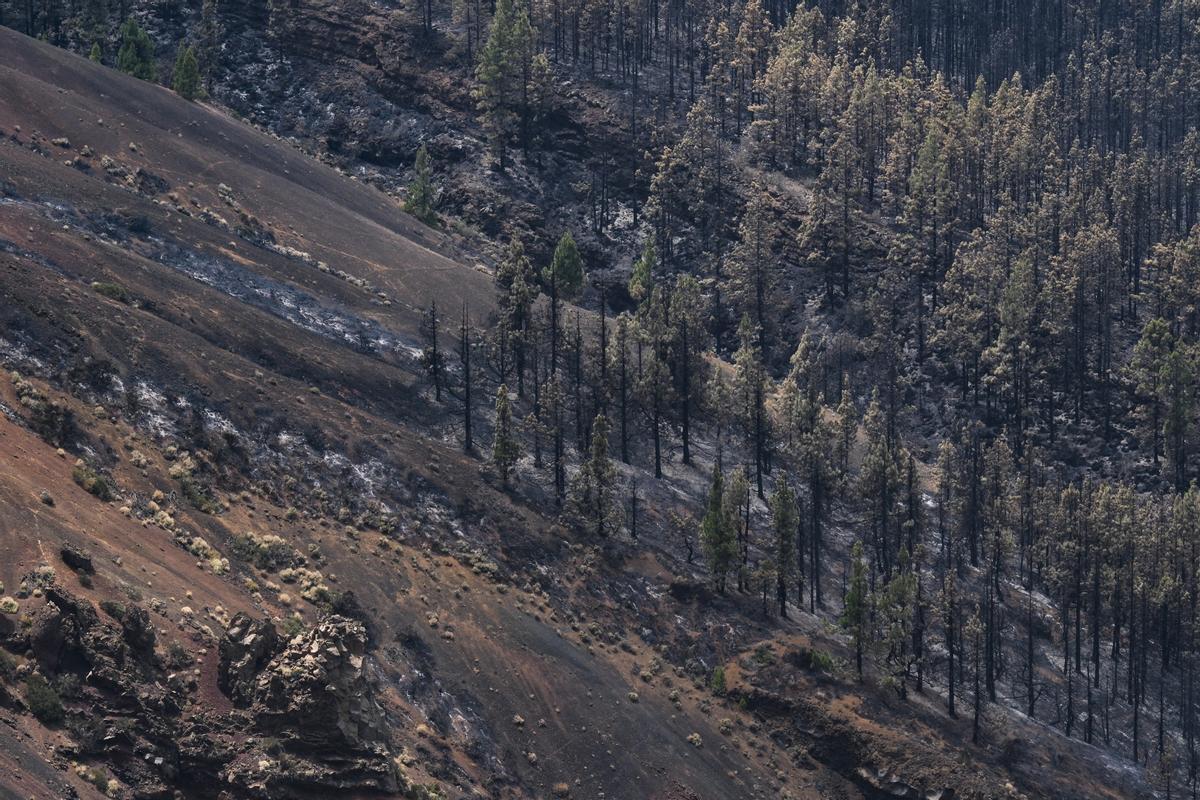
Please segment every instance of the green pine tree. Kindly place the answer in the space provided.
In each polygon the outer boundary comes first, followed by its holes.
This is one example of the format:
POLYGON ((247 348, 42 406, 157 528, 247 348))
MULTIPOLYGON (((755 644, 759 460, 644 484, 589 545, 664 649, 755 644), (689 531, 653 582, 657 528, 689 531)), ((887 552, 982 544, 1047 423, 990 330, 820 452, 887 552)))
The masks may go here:
POLYGON ((512 415, 508 387, 502 383, 497 392, 495 406, 495 425, 492 452, 492 461, 500 475, 503 485, 507 488, 510 476, 520 455, 520 446, 514 434, 512 415))
POLYGON ((416 153, 414 165, 414 179, 408 190, 408 196, 404 205, 404 210, 426 224, 431 226, 437 223, 437 216, 434 210, 435 192, 432 180, 431 160, 426 147, 423 143, 416 153))
POLYGON ((521 103, 528 87, 526 81, 530 70, 526 68, 532 55, 533 32, 526 12, 515 8, 512 0, 498 0, 486 43, 481 50, 476 72, 477 85, 474 95, 483 126, 488 134, 502 172, 507 169, 509 140, 518 132, 522 122, 521 103))
POLYGON ((157 77, 154 61, 154 45, 148 35, 134 19, 130 17, 121 28, 122 44, 118 53, 117 68, 121 71, 143 80, 153 81, 157 77))
POLYGON ((90 60, 97 63, 102 63, 102 59, 103 55, 100 43, 97 40, 92 46, 89 55, 90 60))
POLYGON ((617 474, 608 452, 609 425, 606 418, 602 412, 595 417, 592 427, 592 437, 588 457, 582 464, 572 483, 570 495, 571 510, 582 524, 594 531, 598 538, 603 538, 619 530, 622 510, 618 501, 617 474))
POLYGON ((887 661, 893 667, 886 681, 895 688, 901 699, 907 698, 907 684, 914 656, 910 649, 917 599, 917 577, 912 567, 907 549, 902 547, 899 553, 899 559, 897 568, 886 585, 881 591, 879 609, 882 631, 882 645, 888 649, 887 661))
POLYGON ((701 523, 700 542, 707 562, 719 592, 724 593, 728 574, 734 566, 737 555, 737 542, 733 523, 724 501, 724 480, 720 469, 714 465, 706 514, 701 523))
POLYGON ((869 615, 871 599, 867 576, 867 567, 861 541, 855 541, 852 550, 852 573, 841 623, 842 627, 850 633, 854 643, 857 673, 861 681, 863 675, 863 654, 869 631, 869 615))
POLYGON ((582 259, 575 242, 570 232, 564 232, 556 247, 551 264, 543 276, 547 284, 552 284, 558 296, 568 300, 577 298, 582 290, 584 275, 582 259))
MULTIPOLYGON (((776 592, 780 616, 787 617, 787 586, 795 571, 796 561, 795 546, 799 517, 795 493, 786 481, 781 481, 776 487, 770 499, 770 508, 773 528, 775 536, 774 559, 776 566, 776 592)), ((803 598, 796 598, 799 603, 803 598)))
POLYGON ((645 240, 641 257, 634 262, 631 276, 628 287, 630 295, 639 302, 648 296, 654 284, 654 272, 657 260, 652 236, 645 240))
POLYGON ((186 100, 192 101, 198 98, 202 92, 200 71, 198 61, 194 49, 190 46, 180 48, 175 65, 173 76, 172 87, 175 92, 186 100))

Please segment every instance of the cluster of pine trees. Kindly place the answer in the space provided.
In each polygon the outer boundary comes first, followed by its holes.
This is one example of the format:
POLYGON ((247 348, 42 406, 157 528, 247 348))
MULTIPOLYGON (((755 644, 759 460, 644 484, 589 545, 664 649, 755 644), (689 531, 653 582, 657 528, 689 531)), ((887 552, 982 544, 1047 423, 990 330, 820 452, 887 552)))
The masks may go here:
MULTIPOLYGON (((615 347, 600 334, 590 370, 579 328, 566 329, 567 406, 620 411, 616 439, 627 462, 630 424, 648 433, 656 478, 676 444, 681 465, 692 464, 699 424, 715 444, 708 501, 681 528, 689 562, 697 538, 717 590, 753 591, 786 615, 790 605, 837 611, 856 645, 860 675, 866 658, 902 695, 936 681, 954 715, 966 687, 978 730, 987 705, 1005 694, 1030 715, 1143 760, 1152 754, 1165 777, 1181 762, 1193 787, 1200 767, 1195 739, 1196 561, 1197 303, 1200 286, 1200 138, 1196 115, 1200 9, 1181 1, 1123 7, 1060 2, 940 3, 629 3, 614 1, 504 7, 521 19, 514 99, 498 116, 488 56, 480 60, 480 113, 502 160, 506 143, 532 144, 517 121, 532 116, 534 57, 630 88, 629 142, 651 150, 639 208, 645 237, 628 288, 637 310, 617 318, 615 347), (831 565, 825 539, 834 516, 859 542, 831 565), (822 597, 830 573, 841 576, 840 603, 822 597)), ((504 290, 500 294, 514 364, 529 364, 529 336, 558 339, 556 314, 542 327, 504 290)), ((543 378, 559 369, 553 342, 543 378)))
MULTIPOLYGON (((92 61, 105 63, 142 80, 157 81, 160 75, 155 44, 147 31, 132 13, 138 4, 124 0, 117 2, 106 0, 0 0, 0 23, 88 56, 92 61)), ((202 0, 193 42, 183 41, 175 48, 175 66, 167 73, 171 87, 185 99, 194 100, 204 95, 216 64, 220 29, 217 0, 202 0)))

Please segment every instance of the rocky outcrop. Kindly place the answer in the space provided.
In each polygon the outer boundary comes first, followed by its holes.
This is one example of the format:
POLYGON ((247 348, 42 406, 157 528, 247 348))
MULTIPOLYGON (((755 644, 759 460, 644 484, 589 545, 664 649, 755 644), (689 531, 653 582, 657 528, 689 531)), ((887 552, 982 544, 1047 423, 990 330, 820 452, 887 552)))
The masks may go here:
POLYGON ((268 620, 255 620, 244 613, 238 613, 233 619, 219 645, 218 684, 222 692, 240 707, 248 706, 252 700, 257 676, 280 649, 279 638, 273 625, 268 620))
POLYGON ((56 585, 45 590, 47 603, 34 613, 29 633, 29 645, 41 670, 50 675, 66 672, 83 672, 100 658, 102 649, 109 656, 115 655, 95 630, 100 624, 98 614, 90 604, 56 585))
POLYGON ((287 739, 295 746, 317 750, 344 748, 369 748, 385 740, 382 711, 374 699, 374 692, 365 670, 366 633, 361 623, 333 615, 284 649, 258 678, 254 688, 253 705, 257 724, 264 729, 287 739))
POLYGON ((288 752, 286 772, 271 758, 253 758, 249 752, 229 763, 222 775, 225 782, 266 790, 270 796, 283 786, 320 787, 329 791, 369 790, 395 792, 404 784, 388 746, 384 715, 375 698, 374 685, 367 672, 367 634, 361 622, 334 615, 284 646, 270 623, 239 614, 231 623, 219 646, 219 686, 235 703, 245 708, 245 716, 255 732, 277 743, 288 752))
POLYGON ((148 613, 143 607, 132 605, 127 607, 121 619, 123 640, 134 653, 145 659, 149 659, 153 657, 156 640, 155 630, 148 613))
POLYGON ((72 570, 76 572, 90 575, 95 573, 94 567, 91 556, 76 547, 65 545, 60 549, 60 556, 64 564, 72 570))
POLYGON ((108 693, 113 707, 149 709, 161 714, 173 715, 178 712, 177 700, 160 686, 150 680, 157 670, 154 629, 146 610, 136 605, 122 606, 120 629, 103 622, 89 601, 78 597, 56 583, 45 588, 46 604, 34 613, 28 636, 28 646, 42 672, 48 675, 71 673, 81 677, 84 683, 108 693))

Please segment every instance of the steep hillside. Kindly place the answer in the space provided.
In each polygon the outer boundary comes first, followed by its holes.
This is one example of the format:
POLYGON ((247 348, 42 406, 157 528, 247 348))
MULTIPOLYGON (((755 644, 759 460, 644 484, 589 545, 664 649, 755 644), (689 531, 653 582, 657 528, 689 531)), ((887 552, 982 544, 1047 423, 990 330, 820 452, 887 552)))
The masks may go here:
MULTIPOLYGON (((454 391, 438 402, 422 367, 422 310, 434 299, 444 311, 443 348, 454 352, 460 312, 468 332, 489 326, 495 289, 473 235, 437 232, 407 217, 393 198, 226 114, 0 27, 0 398, 0 758, 0 797, 239 798, 328 797, 495 798, 938 798, 1151 796, 1145 770, 998 706, 991 735, 972 745, 970 719, 946 717, 937 685, 903 703, 885 682, 856 680, 848 638, 831 626, 832 611, 768 618, 756 592, 719 594, 679 547, 670 514, 700 507, 718 440, 708 429, 696 435, 697 464, 670 463, 659 482, 647 465, 620 467, 622 477, 643 488, 640 537, 599 541, 563 523, 546 480, 527 457, 517 466, 522 490, 509 492, 480 454, 491 443, 493 381, 464 409, 461 365, 451 356, 454 391), (463 418, 476 425, 474 452, 462 452, 463 418)), ((856 521, 846 516, 831 524, 829 593, 835 588, 856 521)), ((466 349, 481 373, 490 369, 485 345, 466 349)))
MULTIPOLYGON (((559 581, 528 582, 593 557, 564 543, 541 518, 477 482, 477 463, 428 435, 442 420, 413 384, 417 299, 431 292, 486 308, 491 281, 437 253, 447 243, 404 217, 390 200, 217 113, 6 31, 0 103, 5 366, 14 372, 4 389, 3 582, 21 608, 2 617, 15 663, 5 680, 13 770, 2 777, 7 792, 55 798, 101 773, 117 781, 117 796, 206 795, 217 780, 237 796, 293 791, 319 794, 335 786, 376 793, 401 786, 392 768, 471 797, 480 791, 530 797, 561 781, 620 796, 668 794, 677 783, 736 797, 757 781, 738 754, 714 748, 689 756, 688 734, 720 742, 715 723, 650 691, 635 704, 629 662, 654 658, 645 642, 617 648, 615 628, 591 632, 559 581), (319 689, 310 708, 286 685, 281 709, 263 688, 242 695, 218 684, 239 614, 277 621, 319 647, 349 637, 349 667, 336 665, 349 706, 337 705, 319 689), (68 710, 67 724, 46 730, 26 716, 19 679, 35 669, 59 685, 68 710), (320 608, 364 618, 371 642, 364 653, 351 634, 317 625, 320 608), (103 476, 108 502, 85 491, 83 474, 103 476), (88 565, 73 575, 63 548, 85 553, 88 565), (516 552, 518 569, 492 559, 516 552), (386 729, 383 745, 365 731, 386 729)), ((295 676, 263 652, 246 667, 295 676)))

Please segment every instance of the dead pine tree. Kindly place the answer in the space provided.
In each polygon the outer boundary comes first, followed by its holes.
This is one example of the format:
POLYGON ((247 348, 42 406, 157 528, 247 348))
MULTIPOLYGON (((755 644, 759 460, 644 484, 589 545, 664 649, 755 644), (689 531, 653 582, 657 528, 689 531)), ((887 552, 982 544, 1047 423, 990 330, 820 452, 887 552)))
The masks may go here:
POLYGON ((439 319, 436 300, 431 300, 429 308, 422 316, 421 323, 421 333, 425 346, 421 354, 421 363, 433 383, 435 391, 435 400, 440 403, 442 399, 442 388, 444 380, 445 364, 443 355, 439 345, 438 337, 439 319))
POLYGON ((464 300, 460 330, 460 357, 462 364, 464 385, 463 412, 464 435, 463 440, 464 452, 469 454, 474 452, 472 413, 472 391, 473 387, 471 345, 471 335, 469 321, 469 312, 467 304, 464 300))

